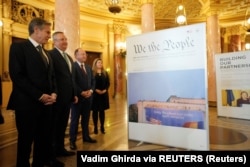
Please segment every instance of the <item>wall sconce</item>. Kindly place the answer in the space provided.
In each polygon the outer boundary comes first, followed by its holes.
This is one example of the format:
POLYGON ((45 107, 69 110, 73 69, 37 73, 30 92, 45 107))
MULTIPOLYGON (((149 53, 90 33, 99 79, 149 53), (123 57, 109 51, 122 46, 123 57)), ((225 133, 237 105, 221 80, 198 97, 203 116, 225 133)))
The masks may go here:
POLYGON ((1 19, 0 21, 0 27, 4 26, 3 25, 3 21, 1 19))
POLYGON ((248 50, 250 50, 250 43, 246 43, 245 45, 245 49, 248 50))
POLYGON ((116 45, 116 46, 120 51, 119 55, 121 55, 123 57, 127 56, 126 55, 126 42, 118 42, 116 45))
POLYGON ((250 34, 247 34, 245 38, 245 48, 246 50, 250 50, 250 34))
POLYGON ((179 25, 186 25, 187 24, 187 20, 186 16, 185 7, 181 4, 177 7, 176 12, 176 23, 179 25))

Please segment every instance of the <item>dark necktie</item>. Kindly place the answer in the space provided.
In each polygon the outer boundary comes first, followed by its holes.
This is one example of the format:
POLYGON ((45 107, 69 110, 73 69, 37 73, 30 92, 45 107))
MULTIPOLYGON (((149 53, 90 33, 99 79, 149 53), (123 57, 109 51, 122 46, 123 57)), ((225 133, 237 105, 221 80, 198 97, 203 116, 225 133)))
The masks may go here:
POLYGON ((87 74, 84 64, 81 64, 81 68, 84 74, 87 75, 87 74))
POLYGON ((67 53, 63 52, 63 56, 70 70, 70 64, 69 60, 67 56, 67 53))
POLYGON ((41 46, 39 45, 38 44, 37 48, 43 60, 45 65, 46 65, 47 68, 48 65, 48 59, 46 55, 45 55, 41 46))

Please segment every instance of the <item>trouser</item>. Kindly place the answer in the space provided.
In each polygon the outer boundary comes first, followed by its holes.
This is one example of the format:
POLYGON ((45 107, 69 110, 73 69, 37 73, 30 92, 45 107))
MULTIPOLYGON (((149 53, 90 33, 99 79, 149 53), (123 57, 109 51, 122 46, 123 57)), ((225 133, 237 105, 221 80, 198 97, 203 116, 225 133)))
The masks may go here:
POLYGON ((71 111, 70 128, 70 142, 76 142, 78 130, 79 120, 81 115, 81 120, 82 134, 83 140, 89 139, 89 122, 90 114, 91 104, 89 100, 83 100, 85 101, 80 101, 80 102, 76 104, 72 104, 71 111))
POLYGON ((54 122, 53 120, 54 127, 54 131, 53 136, 54 134, 53 141, 54 139, 53 144, 54 150, 55 152, 59 152, 64 150, 64 146, 65 132, 68 125, 69 116, 70 112, 70 103, 56 103, 53 109, 53 116, 54 122))
POLYGON ((29 161, 33 143, 33 159, 32 166, 35 167, 43 167, 44 163, 48 160, 49 156, 46 152, 50 149, 50 140, 51 142, 50 133, 50 117, 51 112, 50 107, 44 107, 33 110, 15 110, 16 125, 18 133, 17 148, 17 154, 16 167, 30 167, 30 165, 29 161))

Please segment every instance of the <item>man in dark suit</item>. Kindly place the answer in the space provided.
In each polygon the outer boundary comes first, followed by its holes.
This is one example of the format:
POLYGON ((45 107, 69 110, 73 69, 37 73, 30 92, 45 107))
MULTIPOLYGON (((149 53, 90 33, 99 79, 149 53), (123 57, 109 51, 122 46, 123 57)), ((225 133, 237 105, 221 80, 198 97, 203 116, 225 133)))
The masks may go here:
POLYGON ((52 60, 48 53, 42 48, 43 44, 47 43, 51 35, 51 24, 48 22, 40 18, 35 18, 30 21, 28 28, 29 32, 29 39, 20 43, 12 43, 9 56, 9 70, 11 79, 13 83, 12 92, 7 107, 7 109, 15 110, 16 125, 18 133, 17 154, 17 158, 16 167, 30 167, 30 163, 29 161, 33 143, 33 158, 32 167, 42 167, 46 165, 58 167, 64 166, 63 163, 55 159, 51 159, 50 155, 47 153, 50 148, 51 141, 50 134, 50 120, 52 104, 56 102, 57 92, 52 60))
POLYGON ((89 134, 89 120, 91 107, 92 99, 92 94, 95 87, 95 81, 93 76, 91 67, 85 63, 87 59, 87 55, 84 49, 79 48, 75 50, 75 54, 76 62, 74 63, 75 73, 76 71, 75 77, 76 87, 78 98, 78 103, 72 105, 71 117, 70 130, 70 148, 74 150, 75 148, 76 150, 76 144, 75 144, 77 136, 79 120, 81 114, 82 137, 83 141, 86 142, 92 143, 96 143, 96 140, 92 139, 89 134))
POLYGON ((76 152, 71 152, 66 150, 64 146, 64 141, 66 128, 67 128, 70 110, 71 103, 77 103, 78 99, 76 95, 75 88, 75 84, 73 78, 74 73, 73 66, 73 61, 71 57, 65 52, 67 48, 68 44, 67 39, 63 32, 56 31, 58 32, 53 33, 52 37, 54 46, 54 48, 49 52, 52 58, 55 72, 57 88, 58 90, 57 99, 56 103, 54 103, 53 107, 54 131, 54 150, 55 156, 67 156, 74 155, 76 152))

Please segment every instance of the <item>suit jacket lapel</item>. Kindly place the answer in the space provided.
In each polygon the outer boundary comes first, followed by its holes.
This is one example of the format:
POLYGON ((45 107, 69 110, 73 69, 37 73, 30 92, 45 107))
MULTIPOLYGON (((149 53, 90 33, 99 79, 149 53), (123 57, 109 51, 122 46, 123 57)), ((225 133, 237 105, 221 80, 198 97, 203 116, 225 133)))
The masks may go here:
MULTIPOLYGON (((71 63, 71 70, 70 72, 69 66, 61 53, 55 48, 54 49, 55 53, 57 54, 56 57, 57 59, 65 65, 66 68, 67 66, 67 69, 70 73, 72 70, 72 62, 70 61, 71 63)), ((69 60, 69 56, 67 54, 69 61, 70 59, 69 60)))
MULTIPOLYGON (((36 47, 28 40, 27 41, 27 46, 31 54, 31 56, 33 56, 32 60, 33 59, 38 59, 38 60, 43 67, 46 68, 46 65, 45 65, 43 60, 40 54, 37 49, 38 48, 34 48, 36 47)), ((49 58, 48 55, 44 49, 45 54, 46 53, 48 58, 49 58)), ((50 59, 49 61, 51 61, 50 59)))

